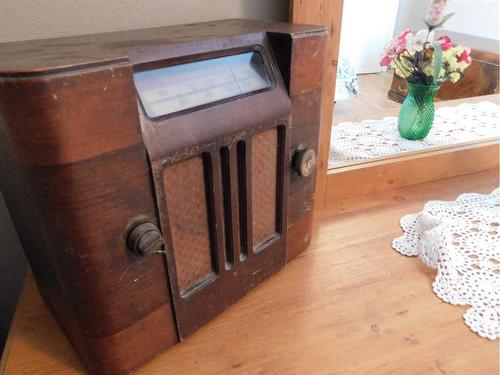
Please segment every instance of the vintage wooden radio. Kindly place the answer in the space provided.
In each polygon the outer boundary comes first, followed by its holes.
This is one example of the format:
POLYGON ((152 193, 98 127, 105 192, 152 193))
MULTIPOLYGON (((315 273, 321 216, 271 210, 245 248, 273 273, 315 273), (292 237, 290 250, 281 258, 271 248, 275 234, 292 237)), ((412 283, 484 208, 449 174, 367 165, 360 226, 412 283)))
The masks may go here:
POLYGON ((313 204, 315 155, 317 151, 326 30, 322 27, 240 20, 226 21, 75 37, 4 44, 0 46, 0 97, 1 187, 42 296, 91 372, 104 374, 127 373, 191 333, 279 269, 310 243, 313 204))

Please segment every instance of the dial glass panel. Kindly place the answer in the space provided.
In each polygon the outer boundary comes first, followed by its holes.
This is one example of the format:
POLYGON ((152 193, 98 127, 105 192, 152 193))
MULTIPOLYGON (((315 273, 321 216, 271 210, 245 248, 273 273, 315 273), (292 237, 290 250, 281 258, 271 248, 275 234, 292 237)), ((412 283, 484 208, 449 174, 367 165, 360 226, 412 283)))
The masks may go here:
POLYGON ((137 90, 144 109, 149 118, 154 118, 207 104, 265 89, 271 87, 271 81, 267 73, 262 55, 258 51, 244 53, 199 61, 134 73, 134 79, 137 90))

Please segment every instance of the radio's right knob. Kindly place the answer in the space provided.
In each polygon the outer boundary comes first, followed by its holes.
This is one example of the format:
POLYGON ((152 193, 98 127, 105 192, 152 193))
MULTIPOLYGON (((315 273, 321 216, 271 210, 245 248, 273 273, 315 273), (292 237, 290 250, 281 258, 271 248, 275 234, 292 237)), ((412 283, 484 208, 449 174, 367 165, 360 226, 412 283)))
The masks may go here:
POLYGON ((315 168, 316 164, 316 155, 314 150, 310 149, 303 149, 305 150, 298 151, 295 158, 295 168, 297 172, 300 176, 306 177, 310 176, 313 172, 315 168))

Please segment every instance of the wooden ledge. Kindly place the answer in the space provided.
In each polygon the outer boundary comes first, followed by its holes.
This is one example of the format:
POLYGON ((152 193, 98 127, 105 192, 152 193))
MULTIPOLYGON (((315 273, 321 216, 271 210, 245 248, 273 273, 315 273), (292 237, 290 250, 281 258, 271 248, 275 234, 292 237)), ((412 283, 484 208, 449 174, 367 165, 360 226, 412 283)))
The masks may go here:
POLYGON ((361 164, 347 166, 330 170, 327 179, 326 204, 337 201, 358 196, 385 191, 412 185, 498 168, 499 164, 499 140, 474 143, 431 151, 407 154, 386 159, 372 161, 361 164))

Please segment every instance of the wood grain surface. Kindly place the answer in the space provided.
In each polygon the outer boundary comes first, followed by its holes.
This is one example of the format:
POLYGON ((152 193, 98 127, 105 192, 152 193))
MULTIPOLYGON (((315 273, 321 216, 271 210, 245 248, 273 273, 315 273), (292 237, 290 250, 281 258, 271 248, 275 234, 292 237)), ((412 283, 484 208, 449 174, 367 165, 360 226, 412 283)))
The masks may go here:
POLYGON ((425 152, 409 155, 404 155, 394 158, 379 160, 330 170, 328 177, 326 198, 326 202, 334 202, 342 199, 395 189, 401 187, 477 172, 494 168, 498 169, 499 163, 499 141, 490 141, 469 145, 425 152))
POLYGON ((314 191, 314 176, 300 178, 292 166, 294 155, 304 147, 317 152, 319 130, 324 52, 327 32, 324 27, 240 20, 225 20, 207 23, 44 40, 0 44, 0 185, 42 296, 92 374, 128 373, 178 341, 186 337, 262 281, 282 268, 290 254, 296 255, 310 243, 314 191), (136 100, 133 72, 256 50, 261 55, 271 83, 269 88, 208 105, 190 108, 171 116, 148 119, 136 100), (166 261, 160 253, 147 258, 126 249, 131 228, 147 222, 162 229, 166 261), (275 143, 262 151, 257 165, 250 169, 252 135, 277 127, 275 143), (257 227, 248 225, 253 216, 261 220, 265 210, 256 202, 276 207, 267 210, 270 224, 260 234, 257 227), (177 163, 201 155, 214 160, 213 167, 177 163), (238 164, 237 144, 248 144, 243 161, 238 164), (240 258, 240 243, 255 250, 240 258), (271 200, 263 199, 264 185, 259 176, 266 181, 271 200), (296 234, 287 247, 287 230, 296 234), (238 212, 240 187, 244 211, 238 212), (239 225, 244 229, 245 240, 240 242, 239 225), (221 262, 225 248, 226 264, 221 262))
POLYGON ((323 74, 323 97, 321 107, 321 123, 318 152, 318 157, 316 178, 315 201, 316 206, 321 207, 324 205, 327 180, 328 158, 333 110, 337 67, 338 61, 343 4, 343 0, 292 0, 290 3, 290 21, 296 23, 324 25, 328 30, 329 34, 325 56, 325 66, 323 74))
MULTIPOLYGON (((488 193, 498 185, 498 170, 491 170, 345 200, 341 206, 329 207, 317 211, 310 249, 299 256, 282 271, 265 282, 185 341, 158 356, 136 374, 423 374, 499 374, 499 342, 480 338, 464 325, 462 317, 465 308, 444 303, 432 292, 433 271, 425 267, 418 259, 405 257, 391 249, 391 240, 400 235, 399 218, 405 214, 418 212, 426 201, 433 199, 454 199, 462 192, 488 193)), ((28 276, 19 303, 0 370, 3 375, 24 374, 81 374, 86 373, 76 355, 40 298, 32 277, 28 276)))
POLYGON ((226 39, 237 39, 242 35, 258 34, 264 29, 269 32, 273 32, 289 34, 304 34, 322 31, 324 27, 239 19, 222 20, 170 26, 67 37, 7 43, 0 43, 0 76, 20 76, 27 75, 31 76, 89 64, 101 65, 103 61, 129 61, 135 64, 173 58, 180 56, 200 54, 229 47, 232 43, 226 43, 226 39), (197 41, 201 40, 213 41, 206 44, 206 48, 199 48, 197 41), (186 48, 176 49, 179 44, 191 45, 190 53, 186 53, 186 48), (146 54, 144 40, 148 41, 147 46, 151 48, 152 52, 146 54))

